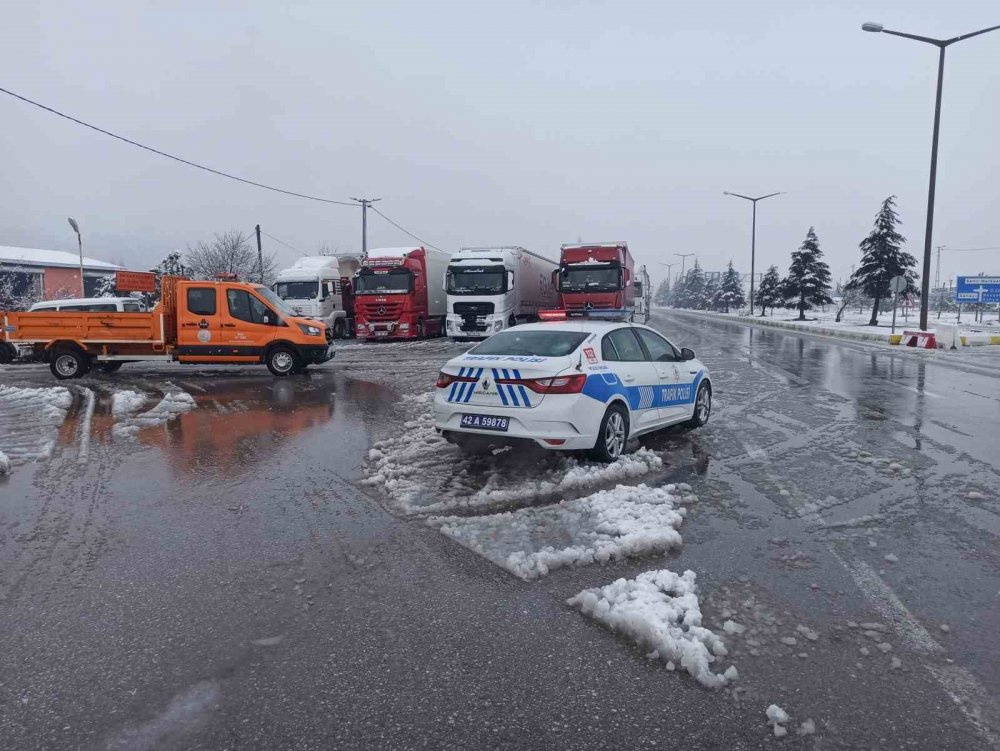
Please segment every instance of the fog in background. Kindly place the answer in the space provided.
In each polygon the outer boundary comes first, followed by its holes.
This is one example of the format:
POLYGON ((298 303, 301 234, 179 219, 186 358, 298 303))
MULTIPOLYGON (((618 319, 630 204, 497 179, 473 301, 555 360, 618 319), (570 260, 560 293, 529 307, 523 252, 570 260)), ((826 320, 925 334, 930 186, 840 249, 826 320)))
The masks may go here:
MULTIPOLYGON (((141 142, 253 180, 324 197, 378 196, 381 211, 431 244, 450 251, 466 245, 519 244, 556 258, 560 243, 626 239, 641 263, 675 262, 674 253, 695 252, 706 270, 721 269, 730 259, 749 272, 750 204, 721 194, 724 190, 753 194, 789 191, 759 205, 757 270, 775 262, 783 270, 811 224, 815 226, 835 279, 846 278, 882 199, 896 193, 910 252, 922 254, 937 50, 929 45, 859 30, 863 20, 922 35, 948 37, 1000 23, 1000 5, 984 1, 754 2, 372 2, 148 3, 7 3, 0 28, 0 85, 141 142)), ((323 244, 346 251, 360 249, 360 210, 281 196, 217 177, 135 149, 0 94, 0 244, 76 250, 67 215, 80 221, 87 254, 141 269, 220 230, 261 228, 308 254, 323 244)), ((1000 31, 948 48, 934 243, 958 247, 1000 246, 1000 31)), ((945 253, 941 274, 1000 272, 1000 253, 945 253)), ((370 247, 410 243, 404 234, 370 213, 370 247)), ((298 254, 264 237, 284 266, 298 254)))

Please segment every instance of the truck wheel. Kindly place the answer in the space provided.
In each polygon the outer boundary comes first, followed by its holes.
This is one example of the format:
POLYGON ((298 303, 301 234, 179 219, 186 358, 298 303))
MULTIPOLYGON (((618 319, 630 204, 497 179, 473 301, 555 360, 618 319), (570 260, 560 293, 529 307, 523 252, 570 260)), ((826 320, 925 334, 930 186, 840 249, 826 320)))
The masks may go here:
POLYGON ((71 348, 65 348, 54 351, 50 363, 50 370, 57 379, 64 380, 82 377, 89 369, 89 363, 84 353, 77 349, 71 348))
POLYGON ((272 374, 279 377, 284 377, 295 371, 300 365, 300 361, 298 356, 293 350, 288 347, 279 345, 271 349, 266 356, 266 363, 267 367, 272 374))
POLYGON ((13 346, 5 342, 0 342, 0 364, 9 364, 16 358, 16 351, 13 346))
POLYGON ((698 389, 692 418, 687 424, 692 427, 699 427, 703 426, 708 422, 711 411, 711 390, 709 386, 703 383, 698 389))
POLYGON ((594 448, 589 453, 594 460, 605 463, 615 462, 621 455, 624 450, 628 437, 628 416, 626 410, 621 404, 616 403, 609 406, 600 424, 600 428, 594 448))
POLYGON ((516 317, 512 314, 508 320, 507 325, 508 329, 517 325, 517 321, 516 317))
POLYGON ((335 319, 333 327, 333 339, 341 339, 346 338, 345 323, 343 319, 335 319))

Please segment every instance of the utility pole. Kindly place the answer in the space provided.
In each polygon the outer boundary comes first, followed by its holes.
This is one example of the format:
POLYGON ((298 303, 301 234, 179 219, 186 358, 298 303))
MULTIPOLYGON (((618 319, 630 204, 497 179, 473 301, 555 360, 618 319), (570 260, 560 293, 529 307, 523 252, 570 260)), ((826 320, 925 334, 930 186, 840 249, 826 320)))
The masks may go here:
POLYGON ((258 252, 259 272, 259 282, 262 286, 264 284, 263 261, 260 225, 258 223, 255 227, 256 239, 258 252))
POLYGON ((381 198, 361 198, 351 197, 350 200, 357 202, 361 205, 362 211, 362 257, 367 257, 367 211, 371 204, 381 200, 381 198))

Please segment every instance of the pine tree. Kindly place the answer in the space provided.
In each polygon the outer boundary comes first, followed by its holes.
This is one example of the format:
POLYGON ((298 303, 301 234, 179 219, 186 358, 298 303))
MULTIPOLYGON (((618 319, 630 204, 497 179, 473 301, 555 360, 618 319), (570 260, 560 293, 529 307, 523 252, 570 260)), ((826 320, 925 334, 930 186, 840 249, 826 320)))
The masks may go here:
POLYGON ((705 310, 717 310, 722 304, 720 299, 721 289, 717 279, 713 278, 706 281, 700 302, 697 306, 698 309, 705 310))
POLYGON ((730 261, 722 281, 720 288, 719 301, 724 309, 724 312, 728 313, 731 306, 738 310, 744 306, 746 302, 739 274, 733 267, 732 261, 730 261))
POLYGON ((704 295, 706 283, 704 273, 696 259, 692 268, 687 271, 684 278, 683 288, 679 296, 678 306, 686 308, 700 309, 704 302, 704 295))
POLYGON ((659 306, 665 306, 669 303, 671 291, 669 278, 665 278, 658 286, 653 298, 655 304, 659 306))
POLYGON ((883 201, 871 232, 859 245, 862 255, 861 263, 852 275, 847 287, 860 290, 874 301, 869 325, 877 326, 880 302, 891 294, 889 283, 892 278, 901 275, 906 276, 907 286, 903 294, 916 294, 915 281, 918 277, 912 269, 916 264, 916 258, 901 249, 906 239, 896 231, 899 220, 895 208, 895 196, 890 196, 883 201))
POLYGON ((831 304, 832 300, 828 294, 832 279, 827 264, 821 260, 823 255, 814 228, 810 227, 805 240, 798 250, 792 253, 792 261, 785 282, 785 296, 799 311, 798 320, 805 320, 805 311, 811 309, 816 305, 831 304))
POLYGON ((782 281, 776 264, 768 268, 762 279, 759 287, 756 291, 755 303, 761 306, 761 316, 766 315, 766 308, 771 307, 773 316, 773 309, 784 302, 785 298, 782 286, 782 281))

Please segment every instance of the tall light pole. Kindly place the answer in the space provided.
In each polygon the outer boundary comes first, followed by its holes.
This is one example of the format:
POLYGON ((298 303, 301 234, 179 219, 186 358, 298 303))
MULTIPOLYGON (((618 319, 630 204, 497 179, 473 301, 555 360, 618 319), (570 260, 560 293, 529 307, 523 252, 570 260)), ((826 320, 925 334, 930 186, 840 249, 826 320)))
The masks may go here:
POLYGON ((932 140, 924 253, 922 271, 920 329, 926 331, 928 320, 929 298, 933 222, 939 133, 945 54, 946 47, 957 42, 992 31, 1000 29, 1000 25, 987 28, 948 39, 942 40, 885 29, 882 24, 867 22, 861 26, 863 31, 875 33, 884 33, 930 44, 939 48, 939 61, 932 140))
POLYGON ((362 257, 367 257, 367 210, 373 203, 381 200, 381 198, 371 198, 373 199, 351 197, 350 200, 358 202, 361 206, 362 210, 362 257))
POLYGON ((756 202, 772 197, 783 194, 785 192, 777 192, 757 197, 751 197, 726 191, 724 191, 724 195, 736 197, 746 200, 751 201, 753 206, 752 219, 751 267, 750 276, 750 283, 749 306, 752 314, 754 303, 755 279, 755 237, 756 215, 756 202))
POLYGON ((76 234, 78 239, 79 255, 80 284, 81 298, 85 298, 86 296, 84 281, 84 270, 82 248, 82 237, 77 222, 72 218, 68 218, 68 222, 69 224, 76 234))
POLYGON ((686 258, 692 256, 696 256, 696 253, 688 253, 686 254, 674 253, 675 256, 679 256, 682 260, 681 263, 682 267, 681 272, 681 279, 684 275, 685 263, 686 258))
POLYGON ((668 267, 667 277, 668 281, 670 280, 672 267, 678 264, 674 263, 659 262, 659 264, 668 267))

